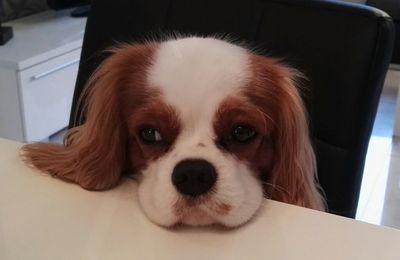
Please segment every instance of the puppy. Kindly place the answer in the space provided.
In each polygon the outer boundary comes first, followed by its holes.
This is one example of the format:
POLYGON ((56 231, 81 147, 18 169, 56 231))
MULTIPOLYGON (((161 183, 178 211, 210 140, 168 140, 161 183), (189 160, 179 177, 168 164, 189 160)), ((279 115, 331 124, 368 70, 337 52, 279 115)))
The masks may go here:
POLYGON ((161 226, 172 226, 177 224, 206 225, 215 223, 230 227, 242 225, 254 216, 265 197, 284 202, 323 211, 324 203, 316 181, 316 161, 310 141, 305 109, 295 85, 296 71, 281 64, 278 60, 258 55, 247 49, 215 38, 190 37, 135 45, 124 45, 114 49, 111 56, 104 61, 94 73, 87 85, 87 116, 84 124, 70 130, 63 145, 38 143, 24 145, 23 156, 27 163, 54 176, 76 183, 88 190, 105 190, 117 185, 123 172, 128 171, 137 175, 139 183, 138 195, 141 206, 148 218, 161 226))

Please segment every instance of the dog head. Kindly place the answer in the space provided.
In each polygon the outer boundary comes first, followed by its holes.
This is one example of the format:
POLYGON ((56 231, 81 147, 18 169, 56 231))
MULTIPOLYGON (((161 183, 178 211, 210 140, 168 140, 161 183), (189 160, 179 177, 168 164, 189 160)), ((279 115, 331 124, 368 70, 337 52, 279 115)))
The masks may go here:
POLYGON ((218 39, 192 37, 137 45, 124 45, 113 50, 113 54, 103 62, 89 81, 86 89, 87 113, 86 122, 70 131, 64 146, 48 144, 31 144, 24 147, 24 155, 27 161, 43 171, 80 184, 84 188, 97 190, 110 188, 117 184, 123 171, 137 174, 139 183, 139 200, 144 211, 151 220, 163 226, 170 226, 180 223, 192 225, 203 225, 217 223, 227 226, 238 226, 249 220, 256 212, 266 197, 289 203, 316 209, 323 209, 323 203, 315 183, 315 158, 310 141, 305 110, 295 85, 296 71, 281 64, 277 59, 260 56, 242 47, 218 39))

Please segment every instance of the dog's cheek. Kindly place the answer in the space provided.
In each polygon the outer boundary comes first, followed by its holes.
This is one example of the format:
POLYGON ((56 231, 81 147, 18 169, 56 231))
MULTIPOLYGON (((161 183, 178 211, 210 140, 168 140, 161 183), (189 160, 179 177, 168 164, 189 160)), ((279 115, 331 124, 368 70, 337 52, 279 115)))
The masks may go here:
POLYGON ((222 196, 223 200, 229 205, 231 205, 231 212, 223 216, 217 216, 219 222, 226 226, 233 227, 241 225, 250 220, 256 213, 260 207, 263 201, 263 190, 260 182, 255 175, 245 164, 238 162, 231 162, 230 164, 235 166, 231 169, 227 168, 226 170, 231 172, 226 172, 221 175, 227 176, 220 181, 225 183, 221 185, 221 190, 219 196, 222 196))
POLYGON ((143 210, 149 219, 159 225, 164 226, 173 226, 178 220, 173 210, 173 205, 177 199, 170 181, 168 180, 170 175, 165 169, 169 167, 160 161, 156 161, 149 164, 147 168, 142 171, 142 178, 139 184, 138 194, 140 203, 143 210))
POLYGON ((242 182, 244 184, 245 194, 245 199, 246 203, 242 204, 242 206, 238 209, 238 213, 237 218, 230 220, 236 225, 241 225, 245 223, 253 217, 257 212, 264 201, 263 190, 262 186, 259 180, 252 171, 247 174, 243 175, 242 182))

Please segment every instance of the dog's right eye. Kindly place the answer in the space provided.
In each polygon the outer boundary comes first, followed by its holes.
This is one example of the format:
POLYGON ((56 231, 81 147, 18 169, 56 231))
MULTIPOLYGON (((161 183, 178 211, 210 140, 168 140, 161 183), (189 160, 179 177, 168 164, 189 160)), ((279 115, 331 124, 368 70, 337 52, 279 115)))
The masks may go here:
POLYGON ((163 139, 159 131, 155 129, 151 128, 144 128, 139 131, 139 135, 141 140, 147 143, 154 143, 162 141, 163 139))
POLYGON ((254 139, 255 136, 257 135, 254 129, 251 128, 246 126, 239 125, 232 130, 232 140, 236 141, 234 142, 244 143, 248 142, 254 139))

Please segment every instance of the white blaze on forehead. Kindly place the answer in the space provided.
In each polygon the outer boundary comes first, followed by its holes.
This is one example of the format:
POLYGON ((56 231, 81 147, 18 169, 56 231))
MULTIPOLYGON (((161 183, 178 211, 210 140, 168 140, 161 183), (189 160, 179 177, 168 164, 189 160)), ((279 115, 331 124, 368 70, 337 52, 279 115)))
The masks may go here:
POLYGON ((249 57, 248 53, 245 49, 221 40, 210 38, 201 38, 194 37, 168 41, 161 44, 155 55, 155 59, 153 65, 150 70, 148 79, 150 86, 155 87, 160 89, 167 103, 175 107, 182 116, 183 121, 196 123, 210 123, 205 121, 212 120, 212 116, 217 108, 219 103, 230 94, 236 93, 239 88, 244 86, 250 75, 249 68, 249 57))

